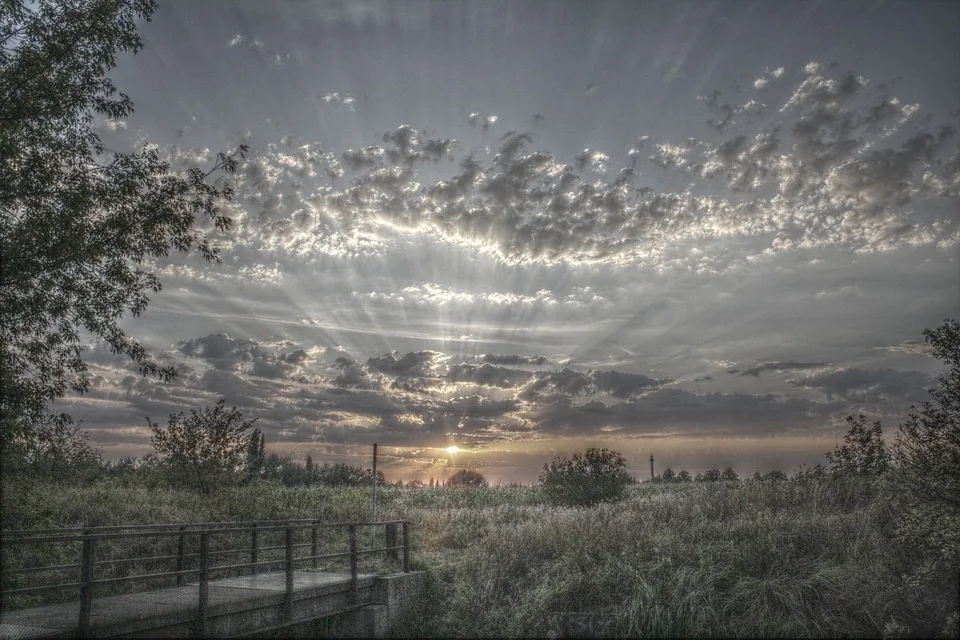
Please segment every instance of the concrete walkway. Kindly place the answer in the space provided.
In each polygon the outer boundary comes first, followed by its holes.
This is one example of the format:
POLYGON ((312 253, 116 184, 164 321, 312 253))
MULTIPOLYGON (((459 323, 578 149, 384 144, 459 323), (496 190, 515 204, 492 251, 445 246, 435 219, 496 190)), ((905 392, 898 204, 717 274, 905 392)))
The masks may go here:
MULTIPOLYGON (((154 628, 165 627, 181 623, 192 623, 197 617, 199 585, 195 583, 180 587, 173 587, 146 592, 125 594, 94 598, 91 607, 91 629, 98 636, 134 634, 154 628)), ((282 571, 209 581, 208 615, 221 615, 257 607, 285 596, 285 575, 282 571)), ((6 612, 0 616, 0 639, 76 636, 80 603, 78 601, 6 612)), ((294 594, 308 592, 316 596, 344 592, 350 585, 350 573, 326 573, 299 571, 294 573, 294 594)), ((377 574, 359 574, 358 588, 363 589, 372 587, 377 574)))

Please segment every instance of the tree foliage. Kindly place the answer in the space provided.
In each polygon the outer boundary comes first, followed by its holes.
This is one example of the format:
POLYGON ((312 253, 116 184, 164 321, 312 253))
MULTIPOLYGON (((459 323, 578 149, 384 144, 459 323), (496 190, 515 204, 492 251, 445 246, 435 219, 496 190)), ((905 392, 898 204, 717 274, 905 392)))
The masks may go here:
POLYGON ((229 188, 219 189, 206 181, 214 171, 233 172, 246 147, 231 155, 219 154, 210 172, 195 168, 178 175, 149 144, 137 152, 108 154, 93 125, 101 118, 116 120, 130 115, 134 104, 105 76, 115 65, 118 52, 138 52, 143 44, 135 26, 138 20, 149 20, 157 6, 153 0, 37 0, 33 2, 6 0, 0 15, 0 255, 0 444, 4 444, 42 418, 49 402, 71 390, 82 393, 88 386, 80 336, 84 330, 105 341, 114 353, 130 356, 142 374, 173 378, 175 369, 157 364, 142 345, 123 331, 118 323, 124 312, 138 316, 161 286, 151 261, 168 255, 172 249, 182 252, 198 251, 206 260, 218 260, 217 251, 202 228, 225 230, 231 225, 216 204, 232 195, 229 188))
POLYGON ((488 484, 486 478, 480 473, 474 470, 466 469, 460 469, 450 476, 447 482, 447 487, 486 487, 488 484))
POLYGON ((17 434, 2 451, 2 471, 5 476, 20 475, 49 478, 59 481, 87 481, 100 475, 103 463, 101 451, 90 444, 87 434, 80 431, 80 424, 63 415, 46 414, 41 422, 35 425, 30 431, 17 434))
POLYGON ((890 468, 890 455, 882 438, 882 421, 876 420, 871 427, 867 429, 865 416, 861 414, 855 419, 849 415, 845 421, 851 426, 844 438, 844 444, 839 446, 832 452, 825 453, 829 471, 834 474, 847 475, 880 475, 890 468))
POLYGON ((633 480, 626 470, 626 459, 621 453, 606 449, 588 448, 584 454, 576 453, 570 458, 559 456, 544 467, 539 479, 542 488, 554 502, 577 505, 591 505, 601 502, 620 500, 624 495, 627 487, 633 480))
POLYGON ((165 428, 147 419, 147 423, 153 434, 151 441, 159 462, 172 471, 171 477, 187 487, 209 494, 224 485, 233 483, 239 479, 245 458, 249 451, 250 438, 247 432, 256 420, 244 421, 242 413, 232 406, 228 411, 222 398, 213 408, 207 407, 199 411, 192 409, 189 418, 182 412, 170 415, 168 424, 165 428))
POLYGON ((922 503, 940 513, 956 518, 960 517, 960 321, 949 319, 934 330, 925 330, 923 336, 932 347, 934 357, 944 362, 947 368, 938 378, 938 387, 930 390, 933 401, 924 401, 920 407, 912 407, 908 419, 900 424, 893 450, 899 469, 896 476, 900 485, 915 502, 922 503))

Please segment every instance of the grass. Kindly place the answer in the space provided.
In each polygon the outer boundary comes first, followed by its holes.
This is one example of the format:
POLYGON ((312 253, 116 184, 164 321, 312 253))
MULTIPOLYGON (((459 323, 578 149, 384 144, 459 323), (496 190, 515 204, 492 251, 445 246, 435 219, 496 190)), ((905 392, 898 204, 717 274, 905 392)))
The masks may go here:
MULTIPOLYGON (((877 480, 832 480, 635 486, 626 501, 589 508, 554 507, 546 504, 540 491, 528 488, 381 490, 378 495, 380 519, 410 519, 415 567, 429 571, 429 593, 419 609, 412 610, 393 628, 396 635, 438 637, 493 636, 876 637, 884 634, 933 636, 942 632, 957 604, 956 574, 942 571, 915 578, 923 556, 897 533, 902 507, 877 480)), ((173 490, 148 490, 103 483, 84 489, 7 483, 1 503, 3 528, 303 518, 343 521, 370 519, 369 491, 358 489, 298 489, 267 485, 225 490, 209 498, 173 490)), ((54 564, 63 558, 41 557, 33 559, 54 564)))

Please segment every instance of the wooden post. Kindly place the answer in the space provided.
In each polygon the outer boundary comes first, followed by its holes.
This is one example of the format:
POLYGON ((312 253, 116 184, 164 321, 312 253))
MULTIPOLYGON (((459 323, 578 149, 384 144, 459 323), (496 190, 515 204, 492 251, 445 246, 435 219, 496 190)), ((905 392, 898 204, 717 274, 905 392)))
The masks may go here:
POLYGON ((397 546, 397 524, 388 524, 386 527, 386 546, 391 549, 388 552, 388 556, 395 561, 399 559, 399 555, 397 549, 393 548, 397 546))
POLYGON ((182 572, 185 570, 186 558, 186 547, 185 536, 186 526, 179 526, 180 535, 178 537, 178 556, 176 568, 177 572, 179 572, 177 576, 177 586, 182 587, 186 582, 185 577, 182 572))
POLYGON ((198 615, 196 625, 196 635, 201 638, 206 636, 206 625, 208 598, 209 576, 209 533, 204 531, 200 535, 200 578, 198 608, 198 615))
POLYGON ((252 526, 251 535, 251 562, 253 565, 253 574, 255 575, 259 573, 259 566, 255 563, 259 562, 258 530, 258 525, 255 521, 252 526))
POLYGON ((371 548, 376 548, 376 530, 377 494, 377 443, 373 443, 373 462, 372 473, 373 477, 372 500, 372 522, 375 523, 371 525, 371 548))
POLYGON ((358 604, 358 569, 357 546, 357 536, 356 525, 349 525, 350 557, 351 585, 351 589, 353 604, 358 604))
POLYGON ((410 550, 409 535, 409 523, 405 521, 402 523, 403 539, 403 573, 409 573, 409 554, 410 550))
POLYGON ((79 637, 91 637, 90 628, 90 617, 92 602, 92 597, 94 570, 94 539, 90 538, 90 531, 83 531, 84 538, 82 547, 80 601, 80 606, 78 632, 79 637))
POLYGON ((294 570, 294 529, 292 525, 288 524, 286 528, 286 536, 285 589, 285 614, 288 620, 293 620, 294 570))
POLYGON ((318 534, 317 521, 315 520, 312 527, 311 534, 311 545, 312 567, 315 571, 318 567, 318 561, 317 556, 319 555, 318 534))

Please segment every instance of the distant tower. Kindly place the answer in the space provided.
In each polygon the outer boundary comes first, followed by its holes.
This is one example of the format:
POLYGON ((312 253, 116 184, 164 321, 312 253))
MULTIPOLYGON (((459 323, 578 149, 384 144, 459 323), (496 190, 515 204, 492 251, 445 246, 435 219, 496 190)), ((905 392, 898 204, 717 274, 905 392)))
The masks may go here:
POLYGON ((651 453, 650 460, 650 468, 651 480, 655 480, 654 471, 654 458, 652 454, 651 453))

